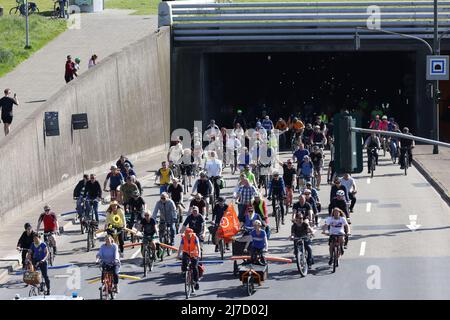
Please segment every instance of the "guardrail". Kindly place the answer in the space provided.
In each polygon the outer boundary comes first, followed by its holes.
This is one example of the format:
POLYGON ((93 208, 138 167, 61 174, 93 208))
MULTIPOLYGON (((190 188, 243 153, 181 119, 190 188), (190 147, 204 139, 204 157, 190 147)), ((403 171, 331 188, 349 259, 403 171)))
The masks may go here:
MULTIPOLYGON (((182 1, 162 2, 159 7, 159 26, 171 26, 174 42, 217 41, 287 40, 350 40, 354 38, 357 27, 367 27, 367 21, 376 17, 371 10, 368 10, 369 6, 378 6, 380 10, 379 17, 381 28, 390 31, 409 34, 426 39, 433 38, 433 1, 378 1, 338 2, 302 2, 244 3, 216 3, 212 0, 201 1, 182 1)), ((439 1, 439 32, 446 32, 450 30, 450 1, 439 1)), ((372 30, 357 30, 361 39, 403 39, 396 35, 388 35, 372 30)))

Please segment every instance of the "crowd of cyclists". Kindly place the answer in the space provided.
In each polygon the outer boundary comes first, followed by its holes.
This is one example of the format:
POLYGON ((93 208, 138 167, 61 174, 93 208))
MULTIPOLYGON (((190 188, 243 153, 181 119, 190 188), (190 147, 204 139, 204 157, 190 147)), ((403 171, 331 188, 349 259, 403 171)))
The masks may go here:
MULTIPOLYGON (((182 141, 181 137, 172 142, 167 154, 167 158, 156 172, 154 183, 159 186, 160 197, 151 210, 147 205, 133 163, 123 155, 110 168, 102 187, 95 174, 84 175, 73 190, 73 197, 76 202, 77 218, 82 225, 94 222, 95 229, 106 230, 105 242, 97 253, 98 262, 113 273, 114 290, 118 292, 119 273, 125 242, 129 237, 134 242, 138 233, 142 236, 142 253, 147 244, 157 258, 164 254, 161 244, 174 247, 177 234, 181 236, 178 258, 182 260, 182 273, 186 272, 188 264, 194 265, 195 290, 199 290, 199 270, 207 229, 212 237, 216 252, 219 252, 217 231, 228 208, 236 204, 242 235, 248 239, 247 247, 252 262, 264 264, 272 232, 279 232, 279 224, 284 225, 288 216, 292 222, 289 239, 307 238, 304 245, 308 253, 308 264, 310 268, 314 263, 312 235, 320 229, 329 235, 330 255, 329 265, 332 265, 332 242, 338 241, 342 255, 348 243, 351 222, 350 217, 356 202, 357 186, 350 173, 338 176, 334 169, 333 126, 332 119, 323 113, 307 122, 300 115, 292 116, 286 121, 281 118, 274 124, 267 113, 256 119, 255 128, 250 128, 242 111, 238 110, 231 129, 221 128, 212 119, 205 132, 193 127, 190 141, 182 141), (324 222, 321 227, 319 219, 324 201, 319 195, 326 156, 325 150, 329 150, 330 157, 325 179, 331 186, 324 222), (221 190, 227 186, 223 174, 227 167, 238 179, 231 196, 222 195, 221 190), (105 225, 100 225, 98 207, 108 191, 111 200, 106 211, 105 225), (292 155, 285 161, 281 161, 277 154, 284 150, 292 155)), ((39 217, 36 232, 32 228, 30 223, 25 224, 25 230, 18 242, 17 248, 22 251, 22 263, 25 269, 29 263, 41 270, 47 288, 46 294, 50 294, 50 282, 47 272, 50 247, 57 254, 55 234, 58 234, 59 227, 56 215, 47 204, 39 217), (43 243, 39 231, 42 223, 45 237, 43 243)), ((411 160, 412 141, 407 139, 385 138, 372 134, 365 141, 368 154, 373 153, 378 163, 378 151, 386 145, 391 155, 400 152, 400 166, 403 152, 409 152, 411 160)), ((391 118, 376 116, 368 127, 372 129, 399 132, 399 125, 391 118)), ((231 250, 227 242, 224 250, 231 250)), ((403 132, 409 134, 408 128, 404 128, 403 132)))

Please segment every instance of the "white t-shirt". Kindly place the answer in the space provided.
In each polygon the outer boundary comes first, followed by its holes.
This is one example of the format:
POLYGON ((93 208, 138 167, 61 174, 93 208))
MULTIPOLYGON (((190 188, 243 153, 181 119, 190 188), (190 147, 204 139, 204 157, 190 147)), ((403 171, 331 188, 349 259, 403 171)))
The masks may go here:
POLYGON ((176 164, 181 157, 182 159, 183 153, 183 148, 181 143, 178 144, 173 146, 169 148, 169 160, 175 162, 176 164))
POLYGON ((345 186, 347 191, 347 193, 349 193, 353 191, 353 189, 352 187, 354 183, 354 179, 351 177, 350 176, 348 180, 346 180, 343 178, 340 179, 341 184, 345 186))
POLYGON ((343 217, 339 217, 339 219, 335 219, 334 217, 328 217, 326 221, 326 224, 330 226, 330 235, 344 235, 345 233, 344 226, 346 225, 348 226, 347 220, 343 217))

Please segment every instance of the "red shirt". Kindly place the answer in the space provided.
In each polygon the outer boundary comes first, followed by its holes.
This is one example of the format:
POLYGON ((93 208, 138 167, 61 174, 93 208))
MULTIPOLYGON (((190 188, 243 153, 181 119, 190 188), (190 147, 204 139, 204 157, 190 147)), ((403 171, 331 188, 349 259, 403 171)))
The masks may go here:
POLYGON ((39 221, 42 221, 44 225, 44 232, 56 231, 57 227, 56 223, 57 219, 55 214, 54 212, 50 212, 49 214, 42 213, 39 219, 39 221))
POLYGON ((65 75, 68 76, 73 76, 74 72, 74 63, 71 61, 67 61, 65 65, 65 75))

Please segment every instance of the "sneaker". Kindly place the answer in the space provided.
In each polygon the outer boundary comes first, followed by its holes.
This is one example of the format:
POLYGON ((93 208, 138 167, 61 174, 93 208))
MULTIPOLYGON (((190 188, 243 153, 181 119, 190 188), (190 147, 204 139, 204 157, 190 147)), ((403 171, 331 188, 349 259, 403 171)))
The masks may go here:
POLYGON ((218 246, 215 246, 215 252, 218 252, 219 251, 218 246))
POLYGON ((347 219, 348 224, 350 225, 351 223, 350 219, 347 219))
POLYGON ((199 284, 197 281, 194 286, 195 291, 196 290, 199 290, 199 284))
POLYGON ((353 213, 353 209, 350 209, 350 213, 353 213))
POLYGON ((400 170, 404 170, 404 166, 402 166, 401 165, 400 170))
POLYGON ((285 225, 284 219, 282 222, 282 225, 285 225))
POLYGON ((57 253, 57 249, 58 248, 54 247, 53 251, 56 256, 57 253))

